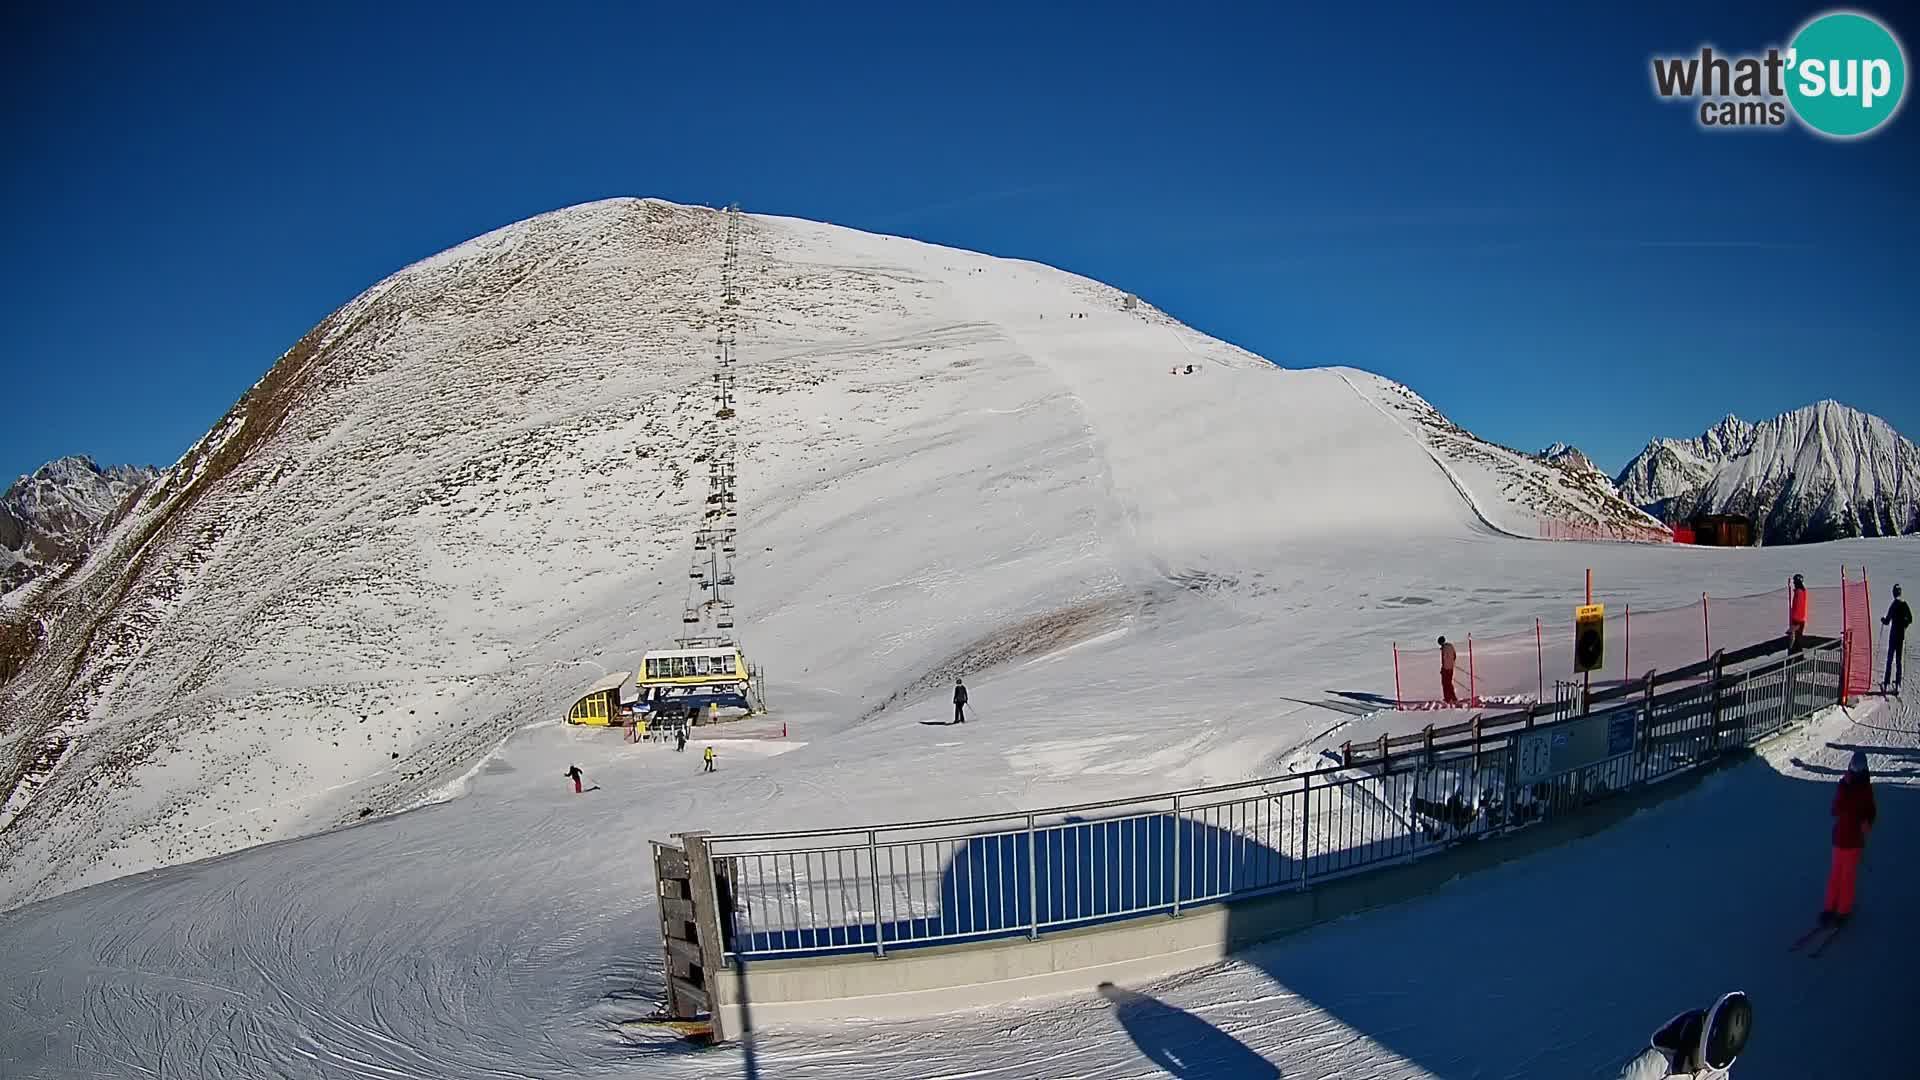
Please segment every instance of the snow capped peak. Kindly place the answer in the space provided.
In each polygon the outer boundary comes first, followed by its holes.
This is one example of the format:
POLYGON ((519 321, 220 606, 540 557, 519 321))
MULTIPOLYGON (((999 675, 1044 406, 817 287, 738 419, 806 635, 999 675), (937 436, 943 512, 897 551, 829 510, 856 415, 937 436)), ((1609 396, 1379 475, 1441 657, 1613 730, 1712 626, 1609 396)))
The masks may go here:
POLYGON ((1624 496, 1673 522, 1700 512, 1735 513, 1755 518, 1765 543, 1786 543, 1854 536, 1899 535, 1920 530, 1920 452, 1884 420, 1828 398, 1754 425, 1731 415, 1692 440, 1656 439, 1626 467, 1618 481, 1624 496))
POLYGON ((129 496, 159 474, 156 469, 134 466, 100 466, 88 455, 72 455, 58 458, 17 479, 0 497, 0 594, 11 592, 46 572, 82 558, 100 527, 124 506, 129 496))
POLYGON ((1754 425, 1734 415, 1729 414, 1702 434, 1696 441, 1705 456, 1709 458, 1723 458, 1739 452, 1749 443, 1755 429, 1754 425))
POLYGON ((1536 455, 1540 460, 1572 469, 1594 472, 1600 471, 1590 458, 1577 448, 1563 442, 1555 442, 1536 455))

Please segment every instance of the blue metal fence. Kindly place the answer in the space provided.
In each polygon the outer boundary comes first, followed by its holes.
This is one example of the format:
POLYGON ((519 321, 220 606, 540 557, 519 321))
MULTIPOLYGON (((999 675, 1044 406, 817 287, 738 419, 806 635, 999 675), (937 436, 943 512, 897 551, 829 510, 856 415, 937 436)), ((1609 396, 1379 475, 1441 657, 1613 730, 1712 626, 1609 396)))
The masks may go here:
POLYGON ((1837 642, 1605 710, 1452 746, 1336 768, 1193 790, 1024 813, 856 828, 704 837, 714 870, 727 956, 766 958, 836 952, 889 950, 1046 933, 1290 889, 1412 858, 1467 840, 1524 827, 1697 767, 1780 730, 1840 696, 1842 646, 1837 642))

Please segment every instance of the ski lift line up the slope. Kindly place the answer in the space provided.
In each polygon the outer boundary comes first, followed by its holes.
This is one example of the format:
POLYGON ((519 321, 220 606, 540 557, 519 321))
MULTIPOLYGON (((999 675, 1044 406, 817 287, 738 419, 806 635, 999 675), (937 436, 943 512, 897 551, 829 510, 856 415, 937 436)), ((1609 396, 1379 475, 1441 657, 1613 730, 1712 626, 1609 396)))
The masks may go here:
POLYGON ((717 719, 721 707, 751 715, 765 712, 759 669, 748 662, 734 637, 735 615, 729 590, 737 581, 734 560, 738 550, 738 451, 731 422, 736 418, 734 370, 740 296, 738 265, 740 217, 737 205, 726 209, 720 276, 721 296, 715 331, 711 400, 713 411, 704 418, 698 460, 707 462, 707 488, 695 526, 681 625, 670 646, 646 649, 632 672, 636 695, 630 707, 617 700, 620 690, 597 684, 568 712, 568 722, 607 725, 628 719, 640 724, 640 716, 688 720, 717 719))
MULTIPOLYGON (((738 267, 740 216, 737 205, 726 210, 721 269, 721 303, 714 344, 713 412, 706 422, 705 455, 708 465, 708 487, 702 517, 696 526, 689 570, 689 597, 682 616, 682 632, 674 642, 680 651, 712 648, 733 654, 725 672, 716 655, 712 691, 720 702, 742 708, 749 714, 765 711, 754 669, 739 650, 733 632, 737 623, 729 590, 736 584, 738 450, 734 433, 736 380, 734 373, 740 298, 738 267)), ((701 688, 688 688, 685 681, 697 677, 691 667, 672 677, 675 685, 652 685, 668 676, 650 674, 643 659, 641 686, 643 699, 660 699, 685 693, 700 694, 701 688)), ((663 666, 675 662, 672 655, 648 653, 663 666)))

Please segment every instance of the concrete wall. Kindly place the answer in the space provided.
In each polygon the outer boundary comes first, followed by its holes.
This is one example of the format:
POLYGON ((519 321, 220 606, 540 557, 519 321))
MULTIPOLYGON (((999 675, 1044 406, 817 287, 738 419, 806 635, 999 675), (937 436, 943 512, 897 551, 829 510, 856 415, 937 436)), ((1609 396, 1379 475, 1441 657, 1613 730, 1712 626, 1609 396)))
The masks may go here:
POLYGON ((1190 908, 1179 916, 1153 915, 1100 926, 1045 934, 1038 939, 899 949, 880 959, 869 953, 754 962, 720 970, 715 983, 715 1007, 726 1035, 734 1039, 757 1024, 934 1013, 1049 994, 1090 992, 1102 982, 1140 982, 1217 962, 1237 950, 1354 913, 1423 896, 1460 877, 1598 832, 1638 811, 1692 789, 1711 771, 1749 763, 1752 755, 1741 752, 1705 770, 1696 770, 1609 800, 1581 813, 1462 845, 1403 864, 1371 867, 1345 877, 1315 880, 1310 889, 1190 908))

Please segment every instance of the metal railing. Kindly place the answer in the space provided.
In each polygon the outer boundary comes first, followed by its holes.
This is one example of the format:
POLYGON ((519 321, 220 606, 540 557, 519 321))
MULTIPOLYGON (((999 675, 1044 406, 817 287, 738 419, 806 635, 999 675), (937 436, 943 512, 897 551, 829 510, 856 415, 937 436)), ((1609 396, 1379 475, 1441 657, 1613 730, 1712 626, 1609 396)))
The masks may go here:
POLYGON ((867 827, 700 837, 711 857, 726 957, 764 958, 849 951, 871 952, 1047 933, 1313 885, 1571 813, 1602 799, 1694 769, 1796 722, 1842 694, 1842 644, 1831 643, 1657 694, 1651 681, 1644 694, 1586 715, 1499 732, 1472 741, 1366 760, 1361 764, 1151 796, 1026 812, 867 827))

